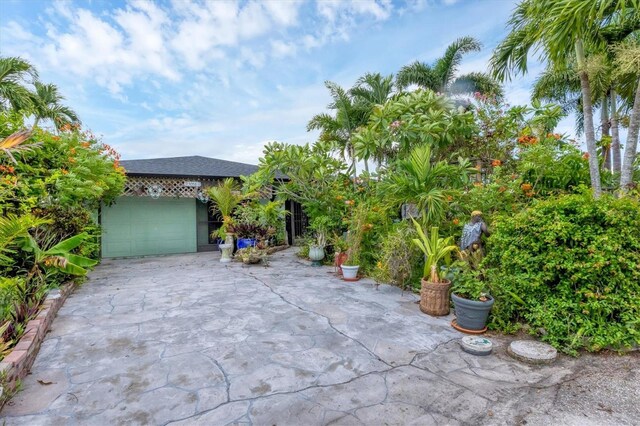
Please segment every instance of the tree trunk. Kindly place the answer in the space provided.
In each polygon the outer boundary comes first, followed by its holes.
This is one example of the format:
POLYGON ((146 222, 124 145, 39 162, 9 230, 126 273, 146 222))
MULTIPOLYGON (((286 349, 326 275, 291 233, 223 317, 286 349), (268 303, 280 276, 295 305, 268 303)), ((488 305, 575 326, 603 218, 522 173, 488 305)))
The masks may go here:
POLYGON ((611 135, 612 139, 611 143, 611 147, 612 169, 613 173, 621 173, 621 152, 619 132, 619 127, 617 111, 617 94, 615 90, 611 90, 610 102, 611 104, 611 135))
POLYGON ((594 197, 597 199, 602 195, 599 164, 595 139, 591 93, 588 74, 586 69, 584 49, 582 39, 575 42, 575 47, 579 73, 583 103, 584 127, 585 136, 587 148, 590 174, 592 188, 594 197))
POLYGON ((369 171, 368 160, 365 157, 364 161, 364 165, 365 171, 368 175, 369 171))
POLYGON ((609 113, 608 98, 608 94, 602 99, 601 116, 601 134, 602 146, 603 168, 611 173, 610 148, 610 128, 609 113))
POLYGON ((624 161, 622 166, 620 186, 622 192, 624 193, 633 182, 633 167, 635 159, 637 155, 637 149, 638 137, 640 129, 640 79, 637 84, 633 108, 631 113, 626 146, 624 156, 624 161))

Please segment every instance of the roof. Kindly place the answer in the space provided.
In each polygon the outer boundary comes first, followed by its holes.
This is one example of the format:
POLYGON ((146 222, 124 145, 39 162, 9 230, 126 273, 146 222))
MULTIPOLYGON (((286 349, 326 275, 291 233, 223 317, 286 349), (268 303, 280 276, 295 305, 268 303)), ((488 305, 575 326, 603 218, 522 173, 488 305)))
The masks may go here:
POLYGON ((186 177, 238 177, 242 175, 249 175, 257 171, 258 167, 254 165, 223 160, 199 156, 188 156, 184 157, 178 157, 132 160, 124 160, 119 163, 124 167, 127 175, 179 176, 186 177))

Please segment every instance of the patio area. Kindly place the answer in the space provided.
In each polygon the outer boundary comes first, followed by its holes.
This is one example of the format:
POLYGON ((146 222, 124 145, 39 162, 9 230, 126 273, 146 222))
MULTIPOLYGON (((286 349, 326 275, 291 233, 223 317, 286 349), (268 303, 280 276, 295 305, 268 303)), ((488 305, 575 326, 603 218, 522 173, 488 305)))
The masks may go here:
POLYGON ((506 338, 494 336, 494 355, 479 358, 462 352, 457 341, 463 335, 450 328, 451 317, 433 318, 419 312, 416 295, 367 280, 349 284, 336 278, 331 267, 315 268, 295 256, 295 248, 271 255, 270 267, 219 263, 217 252, 104 261, 62 307, 44 343, 30 375, 23 382, 23 388, 4 408, 1 415, 8 425, 197 424, 311 425, 320 424, 434 424, 632 424, 640 418, 640 370, 637 353, 624 357, 612 355, 561 357, 552 366, 529 366, 513 360, 505 354, 506 338), (606 382, 599 373, 607 370, 606 382))

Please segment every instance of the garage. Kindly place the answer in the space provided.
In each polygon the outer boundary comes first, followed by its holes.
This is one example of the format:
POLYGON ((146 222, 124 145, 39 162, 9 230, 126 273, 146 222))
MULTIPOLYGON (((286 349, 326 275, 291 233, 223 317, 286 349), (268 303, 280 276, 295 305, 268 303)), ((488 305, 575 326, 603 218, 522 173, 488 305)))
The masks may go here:
POLYGON ((119 198, 114 205, 103 207, 101 214, 101 224, 103 228, 102 247, 102 256, 107 258, 197 252, 196 234, 196 198, 176 198, 162 197, 158 198, 125 196, 119 198))

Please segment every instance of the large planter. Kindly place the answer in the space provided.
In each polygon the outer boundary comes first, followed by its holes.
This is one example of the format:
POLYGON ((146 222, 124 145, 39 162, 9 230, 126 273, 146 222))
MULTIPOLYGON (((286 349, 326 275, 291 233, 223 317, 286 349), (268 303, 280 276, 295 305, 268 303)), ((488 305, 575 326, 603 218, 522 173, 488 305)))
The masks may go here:
POLYGON ((460 297, 453 293, 450 296, 453 301, 457 325, 462 329, 472 331, 481 331, 485 329, 488 316, 495 300, 490 296, 487 296, 489 300, 485 301, 471 300, 460 297))
POLYGON ((312 266, 321 266, 321 262, 324 258, 325 256, 324 247, 316 245, 311 245, 309 248, 309 257, 312 261, 312 266))
POLYGON ((343 279, 347 281, 357 281, 358 279, 358 273, 359 265, 354 266, 342 265, 341 266, 342 273, 343 275, 343 279))
POLYGON ((443 282, 437 283, 428 281, 423 278, 421 281, 420 304, 420 309, 422 312, 432 316, 443 316, 448 315, 450 311, 449 294, 449 290, 451 286, 451 282, 447 280, 443 280, 443 282))
POLYGON ((256 239, 244 238, 238 238, 237 243, 237 249, 239 250, 244 248, 255 247, 256 243, 256 239))
POLYGON ((223 243, 218 246, 221 252, 221 256, 220 261, 222 263, 228 263, 232 261, 233 245, 233 243, 227 244, 228 243, 223 243))

